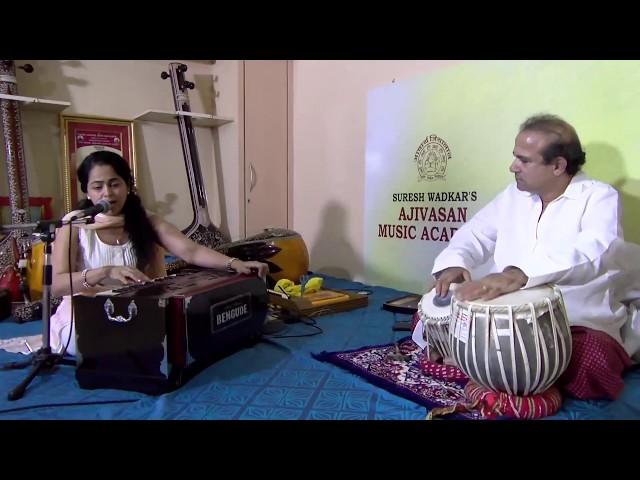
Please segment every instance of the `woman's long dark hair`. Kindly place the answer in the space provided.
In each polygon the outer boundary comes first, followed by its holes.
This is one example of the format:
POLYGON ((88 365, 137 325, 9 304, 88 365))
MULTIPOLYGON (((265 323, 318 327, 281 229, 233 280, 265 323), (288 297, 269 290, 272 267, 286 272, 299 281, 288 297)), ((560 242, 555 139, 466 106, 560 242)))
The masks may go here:
MULTIPOLYGON (((128 232, 137 260, 137 268, 142 271, 149 265, 153 257, 154 250, 160 243, 158 236, 149 219, 142 205, 141 199, 135 192, 135 187, 131 170, 127 162, 119 155, 111 151, 101 150, 92 153, 85 158, 77 170, 77 177, 80 183, 82 192, 87 193, 89 174, 95 165, 110 165, 118 175, 124 180, 130 190, 122 210, 125 221, 124 229, 128 232)), ((84 199, 79 202, 78 208, 83 209, 92 206, 93 202, 88 199, 84 199)))

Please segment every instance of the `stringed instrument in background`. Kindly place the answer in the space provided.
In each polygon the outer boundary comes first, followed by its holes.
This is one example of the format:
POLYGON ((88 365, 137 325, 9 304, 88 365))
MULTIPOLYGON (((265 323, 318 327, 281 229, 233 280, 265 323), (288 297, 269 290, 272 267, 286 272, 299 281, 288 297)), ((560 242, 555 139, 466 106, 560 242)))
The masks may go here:
MULTIPOLYGON (((0 102, 0 119, 5 149, 5 154, 11 224, 30 223, 29 197, 25 157, 24 152, 20 106, 17 100, 2 98, 0 102)), ((0 239, 0 267, 17 264, 20 259, 15 257, 12 241, 17 241, 20 247, 28 247, 28 233, 17 229, 0 239)), ((18 96, 17 86, 16 67, 13 60, 0 60, 0 94, 18 96)), ((32 65, 26 64, 19 67, 29 74, 33 71, 32 65)))
MULTIPOLYGON (((189 226, 182 230, 185 235, 197 243, 213 249, 225 241, 221 231, 213 225, 209 217, 207 197, 201 171, 195 134, 191 119, 188 115, 182 115, 178 113, 177 117, 183 154, 187 173, 191 200, 193 211, 193 218, 189 226)), ((187 70, 187 65, 179 63, 169 63, 169 73, 163 71, 160 75, 162 79, 170 78, 176 112, 191 112, 188 94, 188 90, 194 88, 194 83, 186 80, 184 75, 187 70)))
MULTIPOLYGON (((274 284, 278 280, 286 278, 296 281, 309 270, 309 257, 307 248, 302 238, 296 231, 280 228, 269 228, 260 233, 238 241, 225 243, 221 232, 211 222, 208 211, 207 198, 201 171, 195 135, 191 119, 188 115, 180 115, 179 112, 191 112, 187 90, 194 89, 194 83, 184 79, 188 66, 181 63, 169 63, 169 73, 162 72, 161 79, 171 78, 171 82, 185 163, 188 176, 190 193, 194 214, 193 221, 182 232, 194 241, 225 254, 245 261, 254 260, 266 263, 270 267, 269 283, 274 284)), ((167 265, 167 273, 174 273, 187 264, 179 260, 167 265)))
MULTIPOLYGON (((30 223, 31 219, 29 204, 29 196, 20 107, 18 100, 3 97, 0 101, 0 118, 5 149, 5 154, 11 222, 16 225, 30 223)), ((29 300, 39 300, 39 298, 30 298, 27 271, 32 244, 31 233, 25 230, 14 230, 0 239, 0 273, 2 285, 9 290, 11 300, 16 304, 21 304, 15 314, 18 319, 28 319, 36 305, 29 300)), ((16 66, 13 60, 0 60, 0 94, 14 96, 18 96, 16 70, 16 66)), ((17 67, 28 73, 35 71, 30 63, 17 67)), ((34 277, 34 286, 37 290, 38 278, 34 277)))
POLYGON ((309 254, 305 243, 300 234, 292 230, 281 228, 267 228, 262 232, 245 239, 221 245, 217 250, 229 256, 238 258, 244 261, 254 260, 266 263, 269 267, 268 279, 271 287, 279 280, 288 279, 297 283, 302 275, 307 274, 309 267, 309 254))

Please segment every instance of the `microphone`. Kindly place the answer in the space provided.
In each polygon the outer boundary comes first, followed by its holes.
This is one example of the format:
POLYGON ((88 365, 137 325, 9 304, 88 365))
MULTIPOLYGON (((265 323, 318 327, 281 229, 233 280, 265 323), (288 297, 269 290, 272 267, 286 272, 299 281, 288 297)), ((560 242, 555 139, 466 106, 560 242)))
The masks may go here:
POLYGON ((102 199, 93 206, 80 211, 78 214, 73 216, 70 220, 72 221, 81 218, 89 216, 89 217, 93 217, 100 213, 108 212, 111 207, 109 201, 105 199, 102 199))

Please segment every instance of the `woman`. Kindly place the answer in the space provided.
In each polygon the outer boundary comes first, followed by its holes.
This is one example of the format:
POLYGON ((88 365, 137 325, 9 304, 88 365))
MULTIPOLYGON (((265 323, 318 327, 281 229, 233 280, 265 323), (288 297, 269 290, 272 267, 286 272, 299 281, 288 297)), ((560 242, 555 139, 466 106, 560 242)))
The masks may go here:
MULTIPOLYGON (((96 151, 85 158, 77 171, 77 177, 87 198, 79 207, 84 208, 103 200, 109 201, 110 208, 106 213, 96 215, 94 224, 71 227, 67 225, 57 230, 52 256, 53 271, 52 296, 66 296, 51 319, 51 346, 53 351, 62 352, 72 331, 67 353, 76 354, 75 334, 71 321, 71 292, 90 295, 124 284, 143 282, 166 275, 164 263, 164 249, 192 265, 233 271, 245 274, 256 273, 264 279, 268 271, 268 265, 253 261, 245 262, 225 255, 195 243, 182 234, 176 227, 155 215, 147 215, 135 190, 131 171, 126 161, 118 154, 108 151, 96 151), (69 228, 71 228, 71 257, 69 258, 69 228)), ((70 212, 64 219, 71 218, 75 212, 70 212)))

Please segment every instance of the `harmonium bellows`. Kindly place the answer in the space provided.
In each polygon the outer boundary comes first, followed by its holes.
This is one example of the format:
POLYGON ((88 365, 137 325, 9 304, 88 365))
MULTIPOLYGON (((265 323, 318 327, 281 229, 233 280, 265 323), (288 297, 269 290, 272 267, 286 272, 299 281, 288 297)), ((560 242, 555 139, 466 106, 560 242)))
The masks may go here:
POLYGON ((199 270, 184 270, 175 275, 137 285, 126 286, 92 297, 74 296, 74 315, 76 324, 77 358, 76 378, 82 388, 108 388, 132 390, 155 395, 176 389, 204 368, 219 359, 255 342, 260 337, 267 311, 267 293, 265 284, 259 277, 207 269, 199 270))

